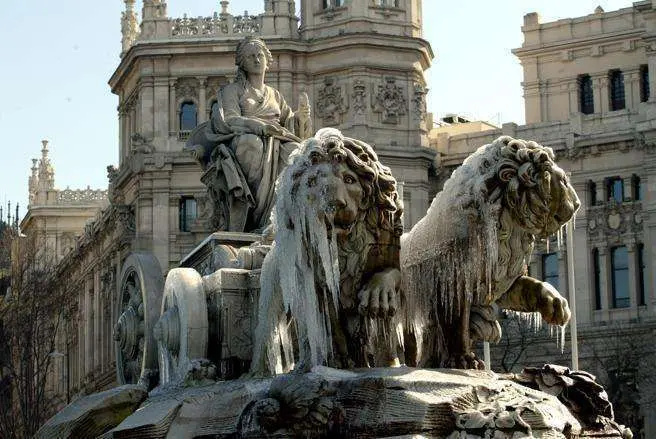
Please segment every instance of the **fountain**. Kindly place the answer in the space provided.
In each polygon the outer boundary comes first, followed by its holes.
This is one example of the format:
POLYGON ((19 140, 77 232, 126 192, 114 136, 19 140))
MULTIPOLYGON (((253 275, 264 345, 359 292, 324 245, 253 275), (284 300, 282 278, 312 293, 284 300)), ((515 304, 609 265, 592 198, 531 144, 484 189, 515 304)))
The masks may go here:
MULTIPOLYGON (((517 438, 631 438, 630 430, 615 423, 605 391, 590 374, 554 365, 525 369, 522 373, 501 375, 483 369, 472 348, 476 340, 497 341, 501 335, 494 309, 504 308, 520 312, 538 312, 547 323, 564 326, 571 316, 567 301, 552 286, 527 276, 525 266, 535 240, 557 232, 575 213, 580 203, 564 172, 555 164, 553 151, 536 143, 502 137, 478 149, 455 171, 422 220, 409 232, 402 236, 402 207, 391 170, 380 163, 373 148, 361 140, 348 138, 336 129, 322 129, 291 152, 288 166, 279 173, 270 225, 240 209, 237 216, 221 207, 221 219, 232 224, 256 224, 264 227, 258 243, 228 252, 233 256, 207 274, 186 266, 170 270, 165 281, 159 318, 151 329, 157 350, 157 372, 151 357, 140 381, 79 399, 47 421, 37 437, 354 437, 517 438)), ((201 160, 219 150, 235 164, 229 145, 235 135, 220 138, 223 143, 195 145, 193 133, 190 147, 201 160)), ((134 325, 121 324, 122 341, 134 325)), ((292 139, 290 131, 270 135, 292 139)), ((249 188, 245 173, 242 187, 249 188)))

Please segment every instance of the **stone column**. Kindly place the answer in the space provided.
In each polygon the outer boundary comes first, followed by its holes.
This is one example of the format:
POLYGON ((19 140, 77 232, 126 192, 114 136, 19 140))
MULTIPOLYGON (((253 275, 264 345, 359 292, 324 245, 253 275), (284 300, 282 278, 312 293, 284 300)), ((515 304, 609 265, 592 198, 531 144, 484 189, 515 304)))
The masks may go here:
POLYGON ((278 80, 279 90, 289 105, 293 107, 293 110, 296 110, 298 105, 298 96, 293 96, 292 81, 292 76, 293 62, 291 56, 286 54, 278 56, 278 80))
POLYGON ((578 82, 577 78, 572 78, 567 82, 567 86, 569 103, 569 114, 575 114, 580 112, 579 98, 578 87, 578 82))
POLYGON ((604 321, 609 320, 610 315, 609 310, 612 303, 611 292, 611 284, 612 286, 610 267, 610 255, 607 246, 603 245, 598 247, 599 259, 599 267, 600 273, 599 277, 600 283, 599 287, 600 289, 601 303, 602 317, 604 321))
POLYGON ((607 200, 607 191, 606 184, 604 180, 600 181, 596 181, 596 195, 597 203, 604 203, 609 200, 607 200))
POLYGON ((206 93, 207 81, 207 77, 198 77, 199 85, 199 94, 198 113, 198 117, 197 122, 199 124, 207 120, 207 102, 206 93))
POLYGON ((600 75, 599 74, 592 77, 593 85, 593 89, 594 109, 595 113, 604 113, 608 112, 609 108, 608 81, 607 75, 604 73, 600 75))
POLYGON ((79 392, 82 388, 84 380, 85 366, 85 349, 86 345, 85 328, 86 313, 85 308, 85 282, 81 281, 78 287, 78 307, 79 311, 78 332, 77 355, 76 367, 77 373, 77 384, 76 386, 79 392))
POLYGON ((622 177, 623 185, 623 196, 624 200, 631 200, 633 199, 632 188, 632 176, 630 175, 628 176, 622 177))
POLYGON ((648 101, 651 102, 656 102, 656 41, 652 41, 646 45, 647 58, 648 66, 649 85, 650 95, 648 101))
POLYGON ((84 358, 84 370, 83 383, 86 383, 86 378, 92 373, 93 367, 93 344, 94 340, 93 333, 93 282, 92 278, 87 277, 84 282, 84 304, 85 316, 84 325, 85 331, 84 358))
POLYGON ((178 129, 176 118, 177 114, 176 101, 176 91, 175 87, 176 83, 176 78, 169 78, 169 133, 169 137, 177 137, 177 133, 178 129))
POLYGON ((169 83, 168 78, 157 77, 154 81, 153 89, 154 107, 154 146, 157 148, 161 148, 167 145, 167 140, 169 133, 168 108, 169 108, 169 92, 168 87, 169 83))
POLYGON ((147 138, 151 137, 155 134, 154 115, 154 97, 153 99, 154 82, 152 77, 142 78, 141 87, 139 91, 138 113, 138 120, 137 131, 147 138))
POLYGON ((127 137, 128 125, 127 127, 128 118, 127 111, 124 104, 120 104, 118 109, 119 117, 119 152, 120 150, 119 159, 119 166, 124 162, 124 158, 128 156, 128 144, 127 137))
POLYGON ((625 94, 625 100, 626 108, 633 111, 637 109, 640 102, 640 71, 638 67, 633 69, 628 69, 623 72, 624 76, 625 94))
POLYGON ((169 236, 171 228, 169 221, 171 217, 169 209, 170 185, 170 175, 167 173, 163 173, 153 180, 152 219, 152 243, 153 253, 157 258, 163 270, 168 270, 169 264, 169 236))
POLYGON ((102 356, 102 328, 103 316, 101 310, 101 300, 102 296, 100 293, 100 274, 98 265, 95 265, 93 273, 93 287, 94 293, 93 297, 94 303, 94 319, 93 323, 94 327, 94 344, 93 348, 94 358, 94 363, 93 367, 94 371, 100 369, 102 356))

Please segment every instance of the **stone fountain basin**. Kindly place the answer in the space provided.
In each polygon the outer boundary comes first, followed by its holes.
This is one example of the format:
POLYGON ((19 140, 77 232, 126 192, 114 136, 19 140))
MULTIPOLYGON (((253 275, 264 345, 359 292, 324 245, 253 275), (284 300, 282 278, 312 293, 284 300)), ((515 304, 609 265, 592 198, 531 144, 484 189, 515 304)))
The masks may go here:
POLYGON ((358 437, 366 438, 418 436, 436 438, 568 438, 581 436, 581 426, 568 409, 553 396, 501 378, 492 372, 468 370, 397 368, 377 368, 348 371, 316 366, 310 373, 285 375, 262 379, 241 379, 187 387, 158 388, 152 391, 133 413, 113 425, 100 425, 107 420, 116 421, 116 416, 98 415, 103 411, 89 403, 90 398, 105 404, 104 412, 112 412, 117 400, 125 412, 125 398, 115 397, 122 391, 135 393, 131 386, 123 386, 78 400, 49 421, 40 431, 38 437, 48 437, 47 432, 58 431, 60 437, 146 438, 151 437, 185 438, 228 437, 358 437), (272 417, 278 424, 264 431, 258 407, 265 406, 273 397, 282 402, 272 417), (71 424, 85 411, 95 413, 96 422, 85 421, 75 426, 71 424), (108 392, 114 392, 114 398, 102 398, 98 396, 108 392), (75 431, 75 436, 65 435, 65 431, 75 431), (313 411, 320 411, 319 405, 325 410, 317 416, 313 411), (58 419, 69 426, 56 425, 58 419), (93 427, 84 432, 84 425, 93 427))

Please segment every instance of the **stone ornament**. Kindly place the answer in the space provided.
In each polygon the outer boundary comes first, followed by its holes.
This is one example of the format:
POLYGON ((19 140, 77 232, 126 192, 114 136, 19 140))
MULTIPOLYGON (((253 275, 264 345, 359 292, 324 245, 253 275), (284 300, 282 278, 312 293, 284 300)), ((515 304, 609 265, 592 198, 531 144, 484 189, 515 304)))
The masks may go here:
POLYGON ((139 35, 139 27, 137 15, 134 9, 135 4, 135 0, 125 0, 126 9, 121 14, 122 51, 124 54, 135 42, 139 35))
POLYGON ((181 78, 176 81, 175 87, 176 91, 176 97, 178 100, 183 99, 191 99, 196 100, 198 95, 199 83, 198 79, 194 78, 181 78))
POLYGON ((335 78, 327 77, 318 92, 318 98, 316 104, 316 112, 319 117, 323 119, 324 125, 328 126, 341 124, 342 115, 346 113, 348 109, 348 102, 345 102, 346 95, 342 86, 338 85, 335 78))
POLYGON ((390 77, 385 77, 383 85, 378 85, 375 92, 372 97, 372 105, 374 112, 381 113, 383 123, 390 124, 399 124, 401 117, 407 114, 407 102, 403 88, 396 84, 396 78, 390 77))
MULTIPOLYGON (((432 203, 426 216, 402 238, 401 267, 408 306, 406 312, 412 331, 418 339, 417 364, 423 367, 483 367, 470 350, 475 339, 495 342, 501 337, 496 315, 485 310, 493 305, 520 312, 539 312, 548 324, 565 325, 571 316, 567 300, 549 284, 525 275, 525 269, 537 237, 546 237, 559 231, 562 225, 572 217, 581 204, 564 171, 556 165, 551 148, 503 135, 492 143, 481 147, 456 169, 432 203)), ((414 364, 411 358, 406 357, 407 364, 414 364)))
POLYGON ((425 121, 426 115, 427 114, 426 107, 426 101, 427 89, 423 85, 419 83, 415 83, 413 87, 414 91, 413 102, 413 115, 415 120, 420 122, 425 121))
POLYGON ((356 79, 353 85, 352 100, 353 111, 355 115, 365 115, 367 110, 366 97, 366 86, 364 80, 356 79))
POLYGON ((623 235, 631 235, 642 232, 643 223, 642 214, 642 207, 640 203, 636 203, 628 202, 618 203, 612 198, 608 203, 590 208, 588 212, 589 218, 587 224, 588 231, 591 238, 602 239, 619 238, 623 235))

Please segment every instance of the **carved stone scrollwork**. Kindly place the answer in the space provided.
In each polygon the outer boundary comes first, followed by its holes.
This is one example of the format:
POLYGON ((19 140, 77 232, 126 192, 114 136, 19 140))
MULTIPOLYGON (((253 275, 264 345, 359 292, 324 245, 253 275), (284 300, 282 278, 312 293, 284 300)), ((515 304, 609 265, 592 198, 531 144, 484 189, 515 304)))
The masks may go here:
POLYGON ((135 216, 133 207, 128 205, 117 205, 115 210, 117 229, 117 234, 120 240, 127 242, 129 242, 134 235, 136 229, 135 216))
POLYGON ((148 138, 140 133, 136 132, 130 136, 131 144, 131 149, 133 154, 138 153, 151 154, 156 150, 152 144, 153 137, 148 138))
POLYGON ((620 203, 612 200, 602 206, 596 206, 591 208, 589 212, 588 229, 590 237, 603 239, 609 237, 614 237, 618 238, 625 234, 641 233, 643 223, 641 204, 628 202, 620 203))
POLYGON ((398 124, 401 117, 407 114, 407 101, 402 88, 396 84, 396 78, 386 76, 384 84, 378 86, 375 95, 373 98, 372 106, 375 112, 382 113, 382 122, 389 124, 398 124))
POLYGON ((413 109, 413 113, 414 119, 421 122, 425 120, 426 114, 426 99, 427 89, 423 85, 419 83, 414 83, 413 109))
POLYGON ((355 81, 353 87, 352 98, 353 108, 354 114, 358 115, 362 115, 366 114, 367 105, 366 104, 366 86, 364 81, 359 79, 355 81))
POLYGON ((338 85, 335 79, 329 77, 324 80, 323 86, 319 89, 317 103, 316 101, 317 115, 323 119, 325 125, 337 125, 341 123, 342 115, 348 111, 348 102, 345 102, 345 97, 346 93, 343 93, 342 86, 338 85))
POLYGON ((176 83, 175 87, 176 89, 176 96, 179 99, 183 99, 188 98, 197 99, 198 95, 199 85, 198 79, 194 78, 180 78, 176 83))

